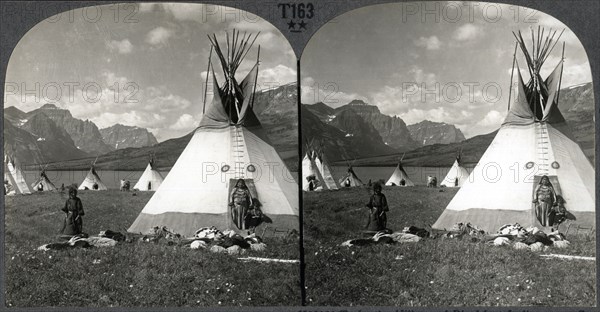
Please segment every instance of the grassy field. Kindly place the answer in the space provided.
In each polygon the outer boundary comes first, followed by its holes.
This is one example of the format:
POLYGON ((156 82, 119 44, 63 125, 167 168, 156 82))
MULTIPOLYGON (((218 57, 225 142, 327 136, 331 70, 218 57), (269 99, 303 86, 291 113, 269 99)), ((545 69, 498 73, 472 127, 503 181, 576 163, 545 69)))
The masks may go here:
MULTIPOLYGON (((366 224, 367 212, 363 205, 369 200, 369 190, 365 188, 355 188, 304 194, 305 249, 307 300, 310 305, 331 306, 565 306, 596 306, 596 265, 594 261, 544 259, 536 252, 515 250, 511 247, 496 247, 466 240, 444 239, 424 239, 417 243, 346 247, 339 245, 346 240, 362 237, 360 232, 366 224)), ((454 195, 457 190, 447 189, 440 193, 440 189, 385 187, 383 191, 389 202, 388 227, 401 232, 403 227, 412 225, 422 227, 433 224, 454 195)), ((595 256, 595 238, 584 235, 569 235, 570 247, 563 249, 552 248, 545 253, 555 253, 586 256, 595 256)))
MULTIPOLYGON (((103 307, 116 306, 126 307, 215 306, 255 306, 300 305, 299 266, 295 264, 244 262, 234 256, 211 253, 205 250, 193 250, 188 247, 139 242, 121 243, 112 248, 101 248, 39 251, 35 250, 41 245, 57 241, 56 235, 62 226, 64 215, 60 210, 67 198, 57 192, 24 196, 5 197, 5 289, 6 307, 36 307, 59 306, 103 307)), ((124 233, 153 194, 139 192, 137 197, 125 192, 113 191, 95 192, 82 190, 79 194, 84 206, 84 232, 95 236, 102 230, 110 229, 124 233)), ((289 259, 298 259, 298 240, 289 238, 266 238, 267 250, 263 252, 248 252, 246 256, 252 256, 289 259)))

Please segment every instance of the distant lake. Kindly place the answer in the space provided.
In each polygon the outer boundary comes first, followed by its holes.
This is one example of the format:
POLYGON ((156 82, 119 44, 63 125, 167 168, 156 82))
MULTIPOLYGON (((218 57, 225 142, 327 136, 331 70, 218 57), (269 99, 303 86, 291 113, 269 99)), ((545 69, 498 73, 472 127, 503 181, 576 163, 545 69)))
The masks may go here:
MULTIPOLYGON (((131 183, 132 188, 142 175, 143 171, 124 171, 102 170, 95 170, 105 185, 110 189, 120 189, 120 179, 129 180, 131 183)), ((70 170, 66 171, 46 171, 46 174, 55 186, 61 188, 59 187, 64 183, 65 187, 74 183, 80 185, 83 181, 89 170, 70 170)), ((38 179, 39 175, 39 171, 34 171, 26 170, 24 173, 26 182, 30 185, 38 179)), ((160 172, 165 179, 170 170, 164 171, 160 169, 160 172)), ((297 172, 291 172, 292 178, 297 179, 297 172)))
MULTIPOLYGON (((143 171, 121 171, 101 170, 97 170, 97 172, 104 184, 110 189, 120 189, 120 179, 129 180, 131 183, 132 188, 142 175, 143 171)), ((78 185, 82 183, 89 170, 69 170, 67 171, 46 171, 46 174, 56 187, 60 187, 63 183, 67 186, 74 183, 78 185)), ((30 185, 38 179, 39 175, 39 171, 24 171, 26 181, 30 185)), ((159 171, 165 178, 169 171, 159 171)))
MULTIPOLYGON (((427 177, 430 176, 436 176, 439 184, 441 182, 449 171, 451 167, 409 167, 405 166, 404 169, 410 178, 415 184, 426 185, 427 177)), ((380 179, 387 181, 395 170, 396 166, 391 167, 352 167, 357 176, 361 179, 363 183, 367 183, 370 179, 374 182, 380 179)), ((337 180, 341 179, 347 172, 347 166, 334 166, 331 168, 334 178, 337 180)), ((474 167, 465 167, 470 174, 474 167)))
MULTIPOLYGON (((99 176, 109 189, 119 189, 121 179, 129 180, 134 186, 144 171, 128 171, 96 170, 99 176)), ((426 185, 427 176, 436 176, 439 183, 444 178, 450 169, 450 167, 403 167, 414 183, 422 185, 426 185)), ((59 188, 63 183, 67 186, 74 183, 78 185, 82 182, 89 170, 70 170, 68 171, 47 171, 46 173, 51 181, 59 188)), ((395 167, 353 167, 354 171, 361 180, 366 184, 370 178, 373 182, 383 178, 386 182, 395 169, 395 167)), ((331 166, 333 176, 337 180, 341 179, 345 174, 347 170, 347 166, 331 166)), ((38 177, 39 171, 24 171, 26 181, 30 184, 34 182, 38 177)), ((169 171, 159 171, 165 178, 169 171)), ((470 174, 474 167, 465 167, 470 174)), ((291 172, 293 177, 297 179, 297 172, 291 172)))

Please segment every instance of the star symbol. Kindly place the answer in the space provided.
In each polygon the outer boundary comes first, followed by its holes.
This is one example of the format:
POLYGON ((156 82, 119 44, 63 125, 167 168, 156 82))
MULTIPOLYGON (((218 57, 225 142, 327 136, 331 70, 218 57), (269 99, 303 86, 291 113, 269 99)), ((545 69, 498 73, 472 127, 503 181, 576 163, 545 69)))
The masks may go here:
POLYGON ((308 24, 303 21, 305 20, 301 20, 301 22, 299 24, 299 29, 305 29, 306 31, 306 25, 308 24))
POLYGON ((289 24, 288 22, 287 24, 289 28, 290 29, 294 29, 296 24, 293 20, 290 20, 289 24))

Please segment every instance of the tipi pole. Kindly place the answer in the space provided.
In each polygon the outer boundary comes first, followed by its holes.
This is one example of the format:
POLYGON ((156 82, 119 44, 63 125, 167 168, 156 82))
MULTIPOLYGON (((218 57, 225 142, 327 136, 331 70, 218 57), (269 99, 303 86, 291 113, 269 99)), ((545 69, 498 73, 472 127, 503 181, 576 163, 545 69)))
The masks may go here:
MULTIPOLYGON (((253 108, 257 83, 258 71, 258 67, 255 75, 253 91, 250 106, 250 108, 253 108)), ((260 49, 260 45, 258 46, 257 59, 257 67, 259 63, 260 49)))
POLYGON ((211 44, 209 55, 209 60, 207 70, 206 78, 205 82, 204 99, 203 107, 202 112, 204 115, 205 111, 205 107, 207 95, 208 82, 210 69, 211 65, 212 53, 213 49, 213 45, 211 44))
POLYGON ((513 80, 514 70, 516 59, 516 53, 518 44, 519 43, 515 42, 515 46, 513 56, 513 62, 511 72, 511 76, 509 88, 508 106, 508 110, 510 110, 511 94, 513 86, 513 80))
MULTIPOLYGON (((562 80, 562 75, 564 67, 564 64, 561 68, 561 74, 560 72, 558 87, 556 99, 557 100, 557 104, 558 106, 558 101, 559 99, 561 86, 562 80)), ((561 59, 564 63, 564 56, 565 46, 565 42, 563 42, 563 46, 561 59)))

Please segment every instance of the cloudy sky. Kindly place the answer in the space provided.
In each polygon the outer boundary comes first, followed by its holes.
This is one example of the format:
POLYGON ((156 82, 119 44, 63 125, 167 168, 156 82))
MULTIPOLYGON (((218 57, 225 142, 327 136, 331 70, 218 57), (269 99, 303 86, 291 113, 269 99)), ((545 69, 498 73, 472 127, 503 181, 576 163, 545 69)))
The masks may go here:
MULTIPOLYGON (((543 27, 563 30, 566 26, 549 15, 523 7, 473 2, 417 2, 377 5, 355 10, 338 17, 324 26, 311 38, 302 55, 302 102, 307 103, 324 102, 334 107, 346 104, 353 99, 360 99, 378 106, 383 113, 401 117, 408 125, 426 120, 451 123, 459 127, 467 137, 490 132, 498 128, 505 116, 515 40, 511 31, 522 30, 530 40, 530 27, 543 27)), ((576 36, 567 28, 560 40, 566 43, 562 86, 566 87, 591 81, 591 72, 585 51, 576 36)), ((562 44, 556 46, 542 73, 547 75, 560 60, 562 44)), ((520 64, 526 79, 525 62, 521 59, 520 64)))
POLYGON ((235 29, 252 32, 262 31, 254 46, 238 71, 238 78, 243 78, 256 59, 257 44, 261 45, 261 64, 258 81, 259 90, 296 81, 296 58, 289 44, 279 31, 263 20, 250 13, 220 6, 195 4, 132 4, 108 5, 84 10, 80 9, 60 14, 38 24, 23 37, 13 52, 8 67, 6 82, 5 107, 14 106, 28 112, 48 102, 69 110, 76 118, 93 120, 101 129, 118 123, 148 128, 160 141, 184 135, 196 127, 201 117, 206 71, 210 46, 206 34, 215 34, 224 43, 225 31, 235 29))

